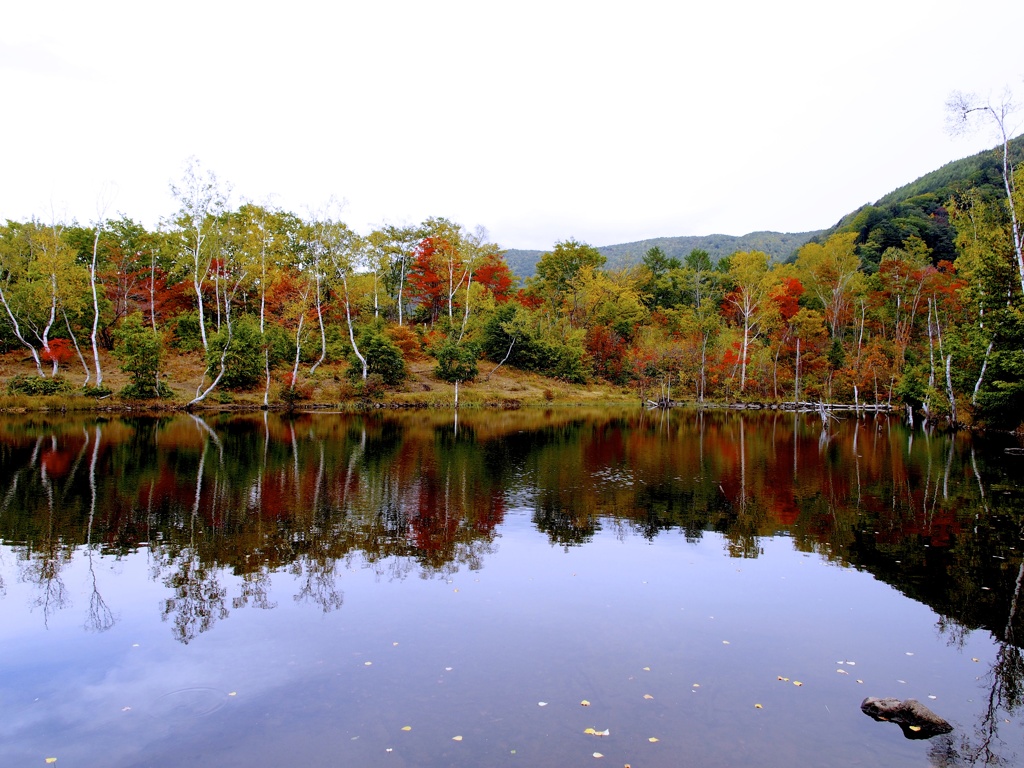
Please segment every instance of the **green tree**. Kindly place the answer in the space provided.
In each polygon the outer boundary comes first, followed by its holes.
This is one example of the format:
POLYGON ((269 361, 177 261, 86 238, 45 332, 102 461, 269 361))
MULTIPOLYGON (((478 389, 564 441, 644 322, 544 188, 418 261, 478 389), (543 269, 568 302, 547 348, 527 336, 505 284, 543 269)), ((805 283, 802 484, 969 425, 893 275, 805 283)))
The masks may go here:
POLYGON ((121 370, 131 376, 131 383, 120 392, 123 397, 144 399, 170 396, 170 391, 159 379, 160 366, 163 354, 163 344, 160 335, 145 323, 141 312, 135 312, 124 319, 116 333, 115 353, 121 362, 121 370))
POLYGON ((480 350, 477 344, 470 342, 461 342, 454 338, 448 336, 434 349, 434 355, 437 360, 435 373, 441 380, 454 384, 454 408, 459 408, 459 387, 462 382, 471 381, 478 375, 478 361, 480 350))

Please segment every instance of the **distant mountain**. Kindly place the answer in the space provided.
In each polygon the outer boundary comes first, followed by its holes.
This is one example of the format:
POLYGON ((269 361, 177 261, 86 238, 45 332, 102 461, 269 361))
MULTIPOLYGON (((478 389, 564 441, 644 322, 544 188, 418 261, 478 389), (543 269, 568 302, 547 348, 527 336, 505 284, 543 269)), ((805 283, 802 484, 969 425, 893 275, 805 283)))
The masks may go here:
MULTIPOLYGON (((607 269, 620 269, 640 263, 645 252, 656 245, 670 258, 674 257, 682 261, 693 249, 702 249, 708 252, 713 262, 739 251, 759 250, 769 254, 776 261, 784 260, 792 255, 805 243, 822 234, 821 230, 812 232, 798 233, 756 232, 741 236, 721 235, 663 237, 622 244, 601 246, 597 248, 607 259, 607 269)), ((544 251, 511 249, 505 252, 506 260, 514 274, 524 279, 534 274, 535 266, 544 251)))

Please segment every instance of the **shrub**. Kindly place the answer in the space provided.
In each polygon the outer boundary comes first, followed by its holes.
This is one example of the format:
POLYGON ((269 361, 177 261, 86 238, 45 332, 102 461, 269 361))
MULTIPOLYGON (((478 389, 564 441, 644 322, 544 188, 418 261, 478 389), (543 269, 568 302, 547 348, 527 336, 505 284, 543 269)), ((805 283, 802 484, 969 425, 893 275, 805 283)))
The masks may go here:
POLYGON ((100 398, 108 397, 113 394, 112 390, 105 386, 87 386, 82 387, 82 393, 85 397, 100 398))
MULTIPOLYGON (((222 386, 229 389, 247 389, 253 387, 262 380, 265 374, 263 348, 263 339, 260 333, 257 321, 247 315, 233 321, 233 327, 225 359, 225 372, 221 382, 222 386)), ((224 326, 217 333, 210 337, 207 358, 207 363, 212 373, 219 370, 222 353, 229 340, 228 328, 224 326)))
POLYGON ((170 391, 164 384, 162 388, 157 382, 159 368, 163 353, 162 339, 152 328, 144 323, 141 313, 136 312, 124 319, 115 336, 115 355, 120 359, 122 371, 131 375, 131 383, 121 391, 122 397, 133 399, 142 399, 170 396, 170 391))
POLYGON ((193 311, 178 315, 173 322, 173 335, 172 346, 182 351, 194 351, 202 348, 202 343, 200 331, 198 313, 193 311))
MULTIPOLYGON (((381 327, 374 325, 362 331, 357 342, 361 353, 367 359, 368 374, 377 374, 385 386, 394 386, 400 384, 406 377, 407 373, 404 359, 400 350, 383 331, 381 327)), ((350 347, 348 351, 349 377, 353 379, 361 378, 362 366, 350 347)))
POLYGON ((8 381, 8 393, 14 395, 42 396, 70 394, 73 389, 72 385, 62 377, 47 378, 23 374, 17 374, 8 381))

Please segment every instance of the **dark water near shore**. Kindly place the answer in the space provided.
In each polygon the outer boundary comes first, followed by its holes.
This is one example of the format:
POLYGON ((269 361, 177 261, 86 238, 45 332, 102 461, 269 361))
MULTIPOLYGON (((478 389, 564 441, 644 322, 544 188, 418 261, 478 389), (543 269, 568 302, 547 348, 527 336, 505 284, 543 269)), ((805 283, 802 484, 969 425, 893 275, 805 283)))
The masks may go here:
POLYGON ((541 410, 451 414, 178 416, 155 419, 6 417, 0 428, 0 765, 117 766, 559 766, 1024 765, 1021 591, 1024 578, 1024 457, 1003 450, 1016 442, 912 431, 890 417, 845 418, 823 435, 820 418, 796 414, 541 410), (895 724, 874 722, 859 711, 864 696, 918 698, 955 726, 950 736, 909 741, 895 724))

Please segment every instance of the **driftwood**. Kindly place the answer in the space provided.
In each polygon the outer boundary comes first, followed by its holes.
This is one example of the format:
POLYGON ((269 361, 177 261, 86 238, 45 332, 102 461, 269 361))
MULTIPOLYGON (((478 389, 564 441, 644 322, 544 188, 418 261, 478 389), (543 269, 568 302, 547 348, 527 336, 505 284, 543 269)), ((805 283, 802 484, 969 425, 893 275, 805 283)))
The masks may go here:
POLYGON ((902 700, 895 698, 882 698, 868 697, 863 700, 860 710, 877 721, 887 721, 895 723, 902 729, 905 737, 909 739, 926 739, 937 735, 951 732, 953 728, 949 723, 915 699, 902 700))

